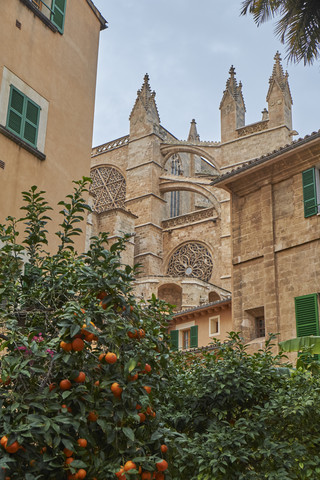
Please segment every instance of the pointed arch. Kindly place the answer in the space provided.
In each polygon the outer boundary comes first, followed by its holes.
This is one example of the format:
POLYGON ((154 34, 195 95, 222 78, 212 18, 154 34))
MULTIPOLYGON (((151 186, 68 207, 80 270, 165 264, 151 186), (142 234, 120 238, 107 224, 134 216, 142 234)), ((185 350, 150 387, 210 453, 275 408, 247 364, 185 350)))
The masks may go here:
POLYGON ((203 158, 207 163, 217 170, 217 173, 220 173, 220 166, 216 159, 214 158, 212 154, 207 151, 207 149, 199 146, 188 144, 179 144, 163 144, 159 147, 163 156, 162 165, 164 167, 168 159, 174 154, 184 153, 188 153, 196 155, 203 158))

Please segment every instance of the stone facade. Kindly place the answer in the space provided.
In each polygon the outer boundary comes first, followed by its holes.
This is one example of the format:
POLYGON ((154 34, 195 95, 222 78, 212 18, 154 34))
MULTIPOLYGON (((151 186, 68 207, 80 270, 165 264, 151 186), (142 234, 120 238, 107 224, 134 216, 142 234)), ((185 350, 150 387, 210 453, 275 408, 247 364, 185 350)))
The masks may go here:
MULTIPOLYGON (((287 75, 283 72, 279 55, 277 52, 267 97, 269 111, 263 109, 262 120, 252 125, 245 126, 245 107, 241 84, 237 83, 234 67, 230 69, 229 76, 220 106, 221 114, 221 142, 201 141, 196 126, 196 121, 192 120, 187 140, 181 142, 161 125, 155 99, 146 74, 130 116, 130 131, 128 135, 94 148, 92 152, 92 203, 97 205, 94 212, 90 217, 88 237, 100 231, 107 231, 113 239, 125 232, 133 235, 126 257, 126 263, 142 265, 135 286, 135 291, 138 296, 147 298, 153 293, 175 305, 177 310, 186 310, 213 301, 220 301, 229 297, 231 288, 232 258, 230 219, 230 193, 211 184, 213 180, 260 155, 268 153, 291 142, 291 98, 287 75), (105 185, 100 182, 102 174, 107 181, 105 185)), ((262 212, 240 212, 258 227, 267 221, 262 212)), ((253 255, 252 242, 248 239, 241 247, 248 256, 253 255)), ((255 239, 256 244, 255 251, 259 252, 259 240, 255 239)), ((244 222, 241 228, 247 228, 244 222)))
POLYGON ((241 331, 247 341, 259 348, 262 340, 257 337, 256 318, 265 317, 265 333, 279 333, 279 342, 297 336, 295 305, 295 299, 302 296, 316 294, 320 291, 320 224, 319 207, 315 206, 314 212, 309 216, 305 217, 302 173, 313 168, 316 175, 314 187, 317 191, 319 204, 319 182, 318 171, 320 163, 320 131, 296 142, 270 155, 259 159, 220 178, 215 184, 231 193, 232 209, 232 267, 233 289, 233 325, 235 329, 241 331))
MULTIPOLYGON (((53 221, 49 226, 49 246, 52 251, 57 245, 59 238, 53 234, 58 230, 61 220, 57 203, 73 190, 72 181, 89 175, 91 150, 98 50, 100 30, 106 27, 106 22, 91 0, 68 0, 55 3, 51 0, 42 1, 22 0, 0 0, 0 168, 1 187, 0 196, 0 222, 3 223, 8 215, 21 217, 22 193, 34 185, 47 192, 46 198, 54 210, 50 215, 53 221), (20 104, 23 97, 25 105, 38 112, 29 118, 27 109, 23 110, 20 104), (15 91, 16 104, 11 99, 15 91), (59 6, 62 10, 55 14, 59 6), (53 8, 51 13, 48 7, 53 8)), ((77 237, 76 246, 80 251, 84 250, 84 237, 77 237)))

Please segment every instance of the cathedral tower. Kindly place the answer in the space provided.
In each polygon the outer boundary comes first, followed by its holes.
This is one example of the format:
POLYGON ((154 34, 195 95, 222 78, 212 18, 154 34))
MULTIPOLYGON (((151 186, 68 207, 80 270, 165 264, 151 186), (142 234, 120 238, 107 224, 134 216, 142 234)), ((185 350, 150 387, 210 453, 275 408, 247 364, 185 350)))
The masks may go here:
POLYGON ((227 81, 225 90, 223 93, 223 97, 220 104, 221 118, 221 143, 237 138, 237 134, 236 129, 245 126, 245 105, 242 93, 242 86, 241 81, 238 85, 235 75, 236 75, 235 69, 232 65, 229 71, 230 76, 227 81))
POLYGON ((284 73, 281 63, 281 57, 278 51, 274 57, 275 61, 272 74, 269 80, 269 88, 266 99, 268 103, 269 119, 269 128, 284 125, 291 131, 292 129, 292 99, 288 81, 288 72, 284 73))

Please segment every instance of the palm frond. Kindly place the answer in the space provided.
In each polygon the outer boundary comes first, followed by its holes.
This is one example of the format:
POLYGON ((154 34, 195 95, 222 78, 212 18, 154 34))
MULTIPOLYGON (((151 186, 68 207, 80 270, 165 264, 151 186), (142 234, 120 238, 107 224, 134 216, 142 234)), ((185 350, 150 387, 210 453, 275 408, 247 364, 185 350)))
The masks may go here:
POLYGON ((268 20, 276 14, 278 10, 281 6, 284 0, 244 0, 242 3, 242 9, 240 13, 241 15, 245 15, 248 13, 252 14, 255 22, 258 26, 268 20))

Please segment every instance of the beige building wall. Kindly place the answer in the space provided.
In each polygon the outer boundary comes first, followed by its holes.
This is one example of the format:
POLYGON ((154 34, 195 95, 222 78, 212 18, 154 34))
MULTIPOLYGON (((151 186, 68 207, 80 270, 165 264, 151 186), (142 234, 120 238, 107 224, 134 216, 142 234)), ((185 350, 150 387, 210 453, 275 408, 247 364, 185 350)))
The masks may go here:
MULTIPOLYGON (((7 215, 20 216, 19 209, 22 203, 21 192, 35 185, 47 192, 46 198, 55 211, 50 214, 54 222, 49 226, 50 248, 57 246, 58 238, 51 234, 58 230, 59 219, 57 203, 73 190, 72 181, 89 175, 94 106, 98 47, 100 29, 105 28, 105 21, 89 0, 67 0, 66 6, 64 30, 62 34, 40 18, 31 2, 27 0, 0 0, 1 21, 0 36, 0 159, 4 164, 4 168, 0 172, 1 180, 0 203, 0 214, 2 223, 7 215), (28 149, 6 133, 6 124, 8 101, 7 91, 13 78, 18 89, 36 101, 41 105, 40 119, 43 124, 36 148, 28 149)), ((84 249, 84 236, 76 240, 76 246, 80 251, 84 249)))

